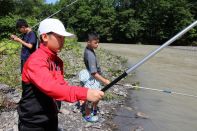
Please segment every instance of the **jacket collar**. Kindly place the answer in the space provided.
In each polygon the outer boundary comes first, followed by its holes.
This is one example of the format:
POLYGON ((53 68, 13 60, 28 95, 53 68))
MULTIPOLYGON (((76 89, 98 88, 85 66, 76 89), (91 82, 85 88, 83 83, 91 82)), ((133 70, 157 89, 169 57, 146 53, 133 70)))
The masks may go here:
POLYGON ((92 51, 93 53, 94 51, 95 50, 91 48, 87 46, 86 46, 87 49, 92 51))
POLYGON ((40 49, 44 51, 46 53, 47 53, 48 56, 53 59, 57 57, 57 53, 54 52, 49 49, 42 43, 40 45, 40 49))

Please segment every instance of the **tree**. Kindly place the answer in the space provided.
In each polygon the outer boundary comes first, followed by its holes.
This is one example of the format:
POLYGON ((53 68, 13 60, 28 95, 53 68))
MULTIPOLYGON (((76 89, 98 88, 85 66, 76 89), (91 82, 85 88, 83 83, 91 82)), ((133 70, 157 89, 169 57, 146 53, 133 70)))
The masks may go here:
POLYGON ((167 40, 171 37, 173 36, 193 21, 193 16, 190 12, 186 5, 187 4, 187 0, 176 0, 172 1, 168 0, 148 0, 141 2, 138 8, 137 14, 139 15, 139 19, 143 20, 143 25, 145 29, 144 32, 143 36, 146 41, 148 40, 149 42, 156 43, 160 44, 167 40))
POLYGON ((29 16, 34 17, 38 15, 38 13, 39 15, 41 11, 44 4, 44 0, 15 0, 15 3, 16 9, 15 13, 23 17, 25 17, 29 16))
POLYGON ((138 19, 138 17, 136 17, 136 11, 134 10, 134 6, 132 2, 133 1, 125 0, 118 0, 120 1, 115 1, 119 3, 117 3, 115 4, 116 12, 116 22, 117 20, 115 27, 115 37, 116 35, 115 40, 116 41, 124 42, 128 43, 136 41, 140 36, 140 32, 144 30, 141 24, 141 20, 138 19))
POLYGON ((66 25, 68 25, 68 27, 73 29, 76 33, 79 39, 81 40, 85 40, 88 32, 95 31, 99 33, 101 37, 101 40, 106 41, 111 41, 113 40, 112 35, 113 31, 112 33, 115 23, 115 11, 112 5, 111 1, 102 0, 98 1, 95 1, 81 0, 69 9, 69 14, 65 13, 64 15, 68 18, 66 25))
POLYGON ((15 4, 13 0, 0 0, 0 11, 1 9, 0 13, 0 17, 5 16, 9 14, 14 12, 15 10, 15 4))

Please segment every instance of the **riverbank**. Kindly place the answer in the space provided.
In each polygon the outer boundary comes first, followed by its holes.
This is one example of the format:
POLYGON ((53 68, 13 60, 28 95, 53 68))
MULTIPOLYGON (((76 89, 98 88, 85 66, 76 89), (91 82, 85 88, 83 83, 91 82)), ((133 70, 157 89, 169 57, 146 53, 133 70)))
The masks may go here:
MULTIPOLYGON (((82 116, 79 110, 75 110, 75 103, 71 103, 63 102, 62 105, 61 112, 59 115, 59 126, 65 130, 70 130, 97 131, 101 130, 106 131, 111 131, 117 129, 116 125, 112 120, 115 114, 116 109, 119 107, 124 107, 125 99, 128 95, 128 91, 129 87, 121 85, 115 85, 110 90, 106 92, 106 96, 99 104, 100 109, 99 114, 99 122, 95 123, 88 123, 83 121, 82 116)), ((18 117, 16 110, 17 104, 20 99, 21 91, 20 87, 16 88, 11 88, 7 85, 1 84, 0 87, 1 104, 0 121, 0 131, 17 131, 18 117)), ((73 50, 64 50, 59 54, 65 63, 64 68, 65 66, 65 77, 71 85, 79 85, 79 81, 77 75, 80 70, 84 68, 83 59, 82 54, 83 56, 83 48, 78 48, 73 50)), ((100 62, 103 72, 104 76, 112 80, 119 75, 127 68, 125 65, 127 60, 121 57, 116 55, 112 55, 110 52, 100 49, 96 52, 100 58, 100 62)))

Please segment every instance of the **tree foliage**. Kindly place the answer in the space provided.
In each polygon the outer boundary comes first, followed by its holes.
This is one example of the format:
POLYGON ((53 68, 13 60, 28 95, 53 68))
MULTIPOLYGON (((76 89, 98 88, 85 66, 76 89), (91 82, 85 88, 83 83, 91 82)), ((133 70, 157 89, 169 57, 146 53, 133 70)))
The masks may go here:
MULTIPOLYGON (((191 23, 197 18, 197 4, 196 0, 94 0, 79 0, 74 4, 66 8, 65 7, 75 0, 60 0, 53 4, 46 4, 44 0, 0 0, 0 39, 8 37, 8 34, 15 32, 15 23, 16 19, 21 18, 27 19, 29 23, 34 24, 49 16, 60 9, 64 8, 61 12, 54 16, 54 17, 58 18, 63 21, 68 30, 73 32, 77 35, 79 40, 82 41, 86 40, 87 33, 91 31, 95 31, 99 33, 101 37, 101 42, 112 42, 127 43, 140 42, 156 44, 160 44, 167 40, 183 29, 191 23)), ((196 41, 197 33, 195 28, 182 38, 177 44, 186 44, 190 45, 191 41, 196 41)))

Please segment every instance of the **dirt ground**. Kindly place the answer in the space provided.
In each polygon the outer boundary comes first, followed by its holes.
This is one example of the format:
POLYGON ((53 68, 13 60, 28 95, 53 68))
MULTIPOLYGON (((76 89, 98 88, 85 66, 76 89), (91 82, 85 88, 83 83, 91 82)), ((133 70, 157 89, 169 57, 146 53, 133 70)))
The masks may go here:
MULTIPOLYGON (((131 126, 135 124, 139 125, 143 127, 145 131, 195 131, 197 128, 197 98, 189 97, 178 95, 173 95, 160 92, 153 91, 147 90, 142 90, 138 91, 133 91, 131 95, 133 101, 126 104, 133 104, 134 107, 148 115, 151 119, 133 119, 133 117, 124 117, 118 116, 114 118, 115 122, 119 125, 119 130, 131 130, 131 126)), ((178 49, 173 47, 167 47, 136 70, 135 69, 136 75, 135 79, 140 82, 140 86, 160 89, 164 89, 173 91, 195 95, 197 96, 197 53, 196 48, 192 47, 179 47, 178 49)), ((152 51, 159 47, 158 46, 144 45, 138 45, 116 44, 100 44, 100 47, 109 50, 116 55, 120 55, 128 59, 129 66, 131 66, 138 62, 142 59, 148 54, 152 51)), ((120 109, 119 114, 124 114, 124 110, 120 109)), ((126 115, 128 115, 127 111, 126 115)))

